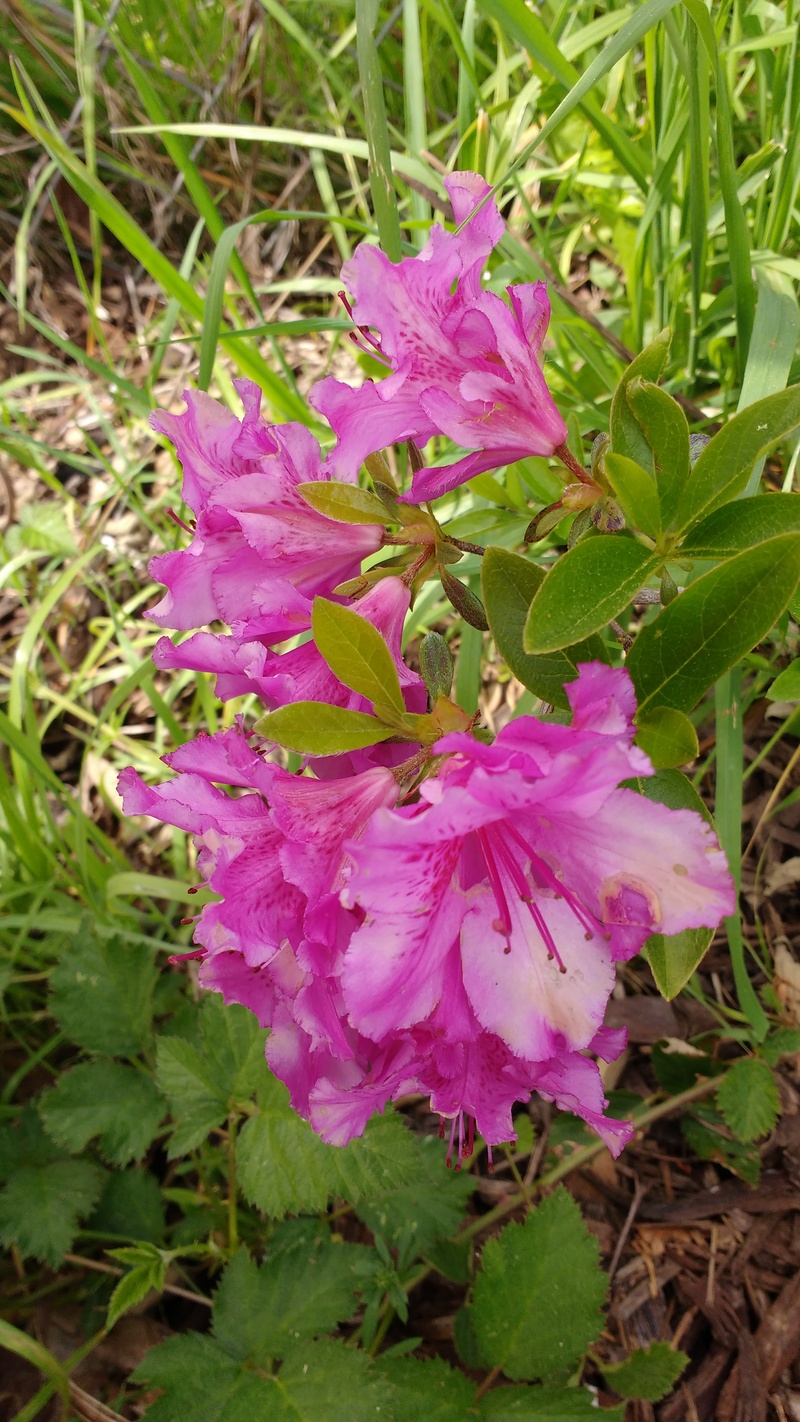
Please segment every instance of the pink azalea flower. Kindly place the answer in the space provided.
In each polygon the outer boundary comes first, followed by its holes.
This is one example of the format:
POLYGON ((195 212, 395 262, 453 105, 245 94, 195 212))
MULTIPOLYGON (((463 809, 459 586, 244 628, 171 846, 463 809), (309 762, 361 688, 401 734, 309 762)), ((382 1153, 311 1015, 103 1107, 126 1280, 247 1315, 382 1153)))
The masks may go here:
POLYGON ((472 173, 455 173, 445 180, 457 224, 467 223, 461 232, 449 233, 436 224, 422 253, 393 265, 377 247, 363 243, 342 271, 342 280, 353 294, 357 323, 378 332, 377 353, 392 370, 385 379, 353 390, 329 376, 313 389, 310 402, 328 419, 337 436, 337 445, 325 466, 338 478, 352 477, 368 454, 391 443, 412 438, 420 444, 441 433, 473 453, 444 468, 424 469, 415 476, 409 498, 413 503, 434 499, 478 473, 530 455, 550 455, 566 440, 566 427, 550 395, 538 360, 551 313, 544 283, 508 287, 509 303, 480 286, 486 259, 503 234, 504 225, 493 199, 476 208, 489 189, 483 179, 472 173))
POLYGON ((198 517, 190 547, 153 558, 150 575, 167 586, 166 595, 147 615, 161 625, 189 631, 219 619, 228 622, 239 638, 264 637, 276 643, 301 631, 309 597, 328 594, 337 584, 359 574, 363 557, 381 547, 382 529, 376 525, 344 525, 313 510, 297 491, 297 484, 327 479, 317 442, 302 424, 267 426, 259 416, 261 393, 249 380, 235 382, 246 408, 242 421, 201 392, 186 391, 187 411, 177 416, 161 412, 153 418, 154 427, 172 438, 184 470, 183 497, 198 517))

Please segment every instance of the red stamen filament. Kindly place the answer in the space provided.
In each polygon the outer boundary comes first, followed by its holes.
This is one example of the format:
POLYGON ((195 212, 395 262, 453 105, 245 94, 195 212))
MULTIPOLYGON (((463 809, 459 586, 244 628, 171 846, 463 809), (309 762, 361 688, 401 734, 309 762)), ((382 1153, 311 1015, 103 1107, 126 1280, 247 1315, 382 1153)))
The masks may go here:
POLYGON ((510 914, 504 890, 486 830, 478 828, 477 836, 483 855, 490 883, 500 915, 493 925, 501 934, 510 940, 512 928, 510 914))
POLYGON ((171 965, 178 965, 184 962, 193 961, 202 961, 206 955, 206 951, 203 947, 195 950, 181 954, 170 955, 167 962, 171 965))
POLYGON ((195 530, 193 526, 187 525, 176 513, 171 507, 167 509, 167 514, 175 524, 191 536, 195 530))
POLYGON ((575 897, 554 874, 547 865, 510 823, 506 822, 507 831, 530 860, 531 866, 548 887, 552 888, 565 902, 579 922, 592 938, 599 930, 599 924, 583 907, 575 897))
POLYGON ((531 895, 530 888, 520 867, 507 847, 498 836, 497 850, 521 900, 526 906, 547 949, 548 958, 555 959, 562 974, 567 971, 551 933, 538 906, 531 895))

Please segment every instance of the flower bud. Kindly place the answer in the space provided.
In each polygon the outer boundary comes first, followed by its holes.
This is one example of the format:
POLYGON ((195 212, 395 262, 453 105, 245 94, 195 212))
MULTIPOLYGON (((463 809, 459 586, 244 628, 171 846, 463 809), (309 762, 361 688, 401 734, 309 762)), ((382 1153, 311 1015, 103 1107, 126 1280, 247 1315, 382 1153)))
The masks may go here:
POLYGON ((452 655, 445 639, 438 632, 429 632, 422 641, 419 654, 420 670, 432 703, 435 703, 440 696, 448 697, 452 686, 454 665, 452 655))

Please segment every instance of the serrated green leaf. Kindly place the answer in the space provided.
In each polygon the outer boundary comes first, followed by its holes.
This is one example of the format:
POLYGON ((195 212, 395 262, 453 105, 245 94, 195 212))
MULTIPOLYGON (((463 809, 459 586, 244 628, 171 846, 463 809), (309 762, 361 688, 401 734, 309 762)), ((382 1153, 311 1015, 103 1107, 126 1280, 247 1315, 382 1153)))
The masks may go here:
POLYGON ((628 526, 638 529, 654 538, 661 532, 662 517, 658 493, 653 475, 636 462, 626 456, 610 452, 604 458, 605 469, 615 495, 625 515, 628 526))
POLYGON ((697 734, 692 723, 685 714, 670 707, 657 707, 637 717, 636 743, 647 754, 656 769, 679 767, 694 759, 699 753, 697 734))
POLYGON ((637 591, 658 566, 660 560, 632 538, 608 534, 583 541, 560 557, 533 598, 523 633, 524 649, 531 654, 550 652, 565 648, 603 628, 628 606, 637 591))
POLYGON ((474 1189, 474 1183, 470 1175, 445 1171, 445 1151, 437 1138, 417 1136, 413 1138, 418 1158, 420 1175, 418 1182, 366 1196, 355 1212, 374 1234, 382 1236, 391 1247, 413 1243, 413 1259, 426 1253, 435 1240, 455 1234, 463 1217, 467 1200, 474 1189))
POLYGON ((628 386, 635 380, 643 379, 654 383, 658 381, 666 363, 670 342, 670 332, 665 329, 660 332, 649 346, 637 356, 624 373, 613 395, 610 417, 610 431, 613 451, 635 461, 647 469, 653 469, 652 455, 643 432, 628 403, 627 396, 628 386))
POLYGON ((646 956, 660 993, 668 1001, 676 997, 689 980, 706 954, 714 936, 714 929, 690 928, 670 936, 655 934, 648 938, 645 946, 646 956))
POLYGON ((136 1267, 125 1274, 115 1287, 108 1304, 106 1327, 110 1330, 122 1315, 137 1304, 141 1302, 152 1289, 160 1290, 163 1282, 153 1263, 149 1263, 136 1267))
POLYGON ((325 1207, 330 1196, 339 1194, 352 1203, 391 1188, 412 1183, 422 1173, 412 1137, 398 1117, 376 1117, 369 1125, 365 1134, 344 1148, 326 1145, 307 1123, 291 1109, 286 1088, 274 1077, 259 1095, 260 1112, 245 1123, 237 1140, 237 1168, 241 1188, 246 1197, 266 1214, 278 1219, 286 1214, 319 1211, 325 1207))
POLYGON ((780 1100, 773 1072, 769 1065, 761 1058, 744 1058, 734 1063, 721 1082, 716 1095, 717 1104, 728 1127, 741 1142, 748 1143, 770 1132, 776 1124, 780 1111, 780 1100))
POLYGON ((19 511, 17 520, 24 544, 31 548, 55 554, 62 553, 76 556, 77 550, 73 535, 68 526, 61 505, 53 502, 37 502, 24 505, 19 511))
POLYGON ((712 1108, 697 1106, 692 1112, 679 1118, 681 1131, 690 1146, 700 1159, 716 1161, 751 1185, 758 1185, 761 1167, 758 1151, 754 1146, 742 1143, 730 1137, 720 1114, 712 1108))
POLYGON ((569 703, 564 686, 577 678, 576 661, 607 660, 604 644, 597 636, 571 646, 568 651, 557 651, 547 655, 533 656, 523 650, 523 631, 532 599, 543 582, 545 574, 534 562, 502 548, 488 547, 484 556, 482 567, 482 591, 491 632, 500 654, 513 674, 522 684, 547 703, 567 710, 569 703))
POLYGON ((382 525, 394 522, 380 498, 370 491, 354 485, 330 481, 300 483, 295 489, 311 507, 329 518, 346 523, 382 525))
POLYGON ((509 1224, 498 1238, 487 1242, 474 1288, 472 1315, 478 1346, 490 1366, 500 1366, 511 1380, 547 1378, 556 1372, 571 1368, 604 1326, 600 1310, 608 1283, 600 1267, 597 1241, 587 1231, 575 1201, 561 1188, 530 1212, 524 1225, 509 1224))
POLYGON ((203 1055, 223 1093, 238 1100, 247 1100, 271 1075, 265 1061, 266 1032, 260 1028, 254 1014, 243 1006, 235 1003, 226 1004, 219 993, 213 992, 204 996, 200 1011, 200 1023, 203 1045, 203 1055))
POLYGON ((784 1056, 795 1056, 800 1054, 800 1029, 792 1028, 783 1028, 774 1032, 761 1046, 761 1053, 764 1059, 773 1067, 784 1056))
POLYGON ((800 532, 800 494, 776 493, 739 499, 723 505, 690 529, 681 545, 681 555, 699 559, 711 558, 720 559, 727 558, 774 537, 791 532, 800 532))
POLYGON ((496 1422, 598 1422, 602 1419, 609 1419, 613 1422, 622 1422, 624 1407, 614 1407, 598 1411, 595 1395, 584 1388, 547 1387, 543 1386, 523 1387, 495 1387, 480 1400, 479 1417, 496 1422))
POLYGON ((671 1390, 689 1363, 689 1357, 679 1350, 673 1350, 667 1342, 653 1342, 646 1348, 635 1350, 625 1361, 615 1364, 602 1366, 603 1376, 617 1394, 625 1398, 659 1402, 671 1390))
POLYGON ((697 579, 640 633, 625 663, 635 683, 640 714, 650 706, 665 705, 689 712, 710 686, 762 639, 788 603, 800 577, 800 535, 792 534, 773 539, 734 557, 697 579))
POLYGON ((691 472, 677 510, 676 525, 680 531, 732 499, 746 487, 749 474, 757 461, 800 425, 800 386, 792 386, 747 406, 730 419, 703 450, 691 472))
POLYGON ((791 701, 800 700, 800 658, 794 661, 777 676, 766 692, 766 696, 770 700, 791 701))
POLYGON ((354 1311, 355 1291, 349 1253, 351 1246, 326 1240, 310 1248, 285 1251, 259 1267, 242 1248, 226 1269, 214 1296, 213 1327, 216 1339, 230 1356, 264 1366, 282 1356, 299 1342, 333 1330, 354 1311))
POLYGON ((463 1422, 469 1418, 474 1399, 474 1386, 463 1373, 452 1368, 441 1358, 378 1357, 376 1364, 377 1370, 392 1386, 389 1422, 418 1422, 422 1416, 426 1422, 463 1422))
POLYGON ((0 1194, 0 1239, 6 1246, 15 1242, 24 1256, 34 1256, 56 1269, 75 1238, 79 1221, 88 1216, 102 1191, 106 1175, 102 1167, 89 1160, 57 1160, 43 1165, 26 1167, 13 1174, 0 1194))
POLYGON ((680 406, 669 394, 647 379, 637 378, 627 383, 627 401, 642 430, 653 455, 660 513, 660 526, 665 529, 672 523, 684 488, 690 472, 690 434, 686 417, 680 406))
POLYGON ((384 638, 374 625, 352 609, 320 597, 314 597, 312 616, 312 632, 317 648, 335 676, 346 686, 373 703, 390 707, 401 715, 406 711, 396 666, 384 638))
POLYGON ((229 1110, 230 1097, 219 1084, 209 1064, 197 1048, 180 1038, 166 1037, 158 1039, 156 1080, 160 1089, 168 1099, 175 1123, 168 1151, 170 1159, 186 1153, 198 1147, 226 1117, 229 1110))
POLYGON ((132 1169, 111 1172, 90 1223, 91 1230, 107 1236, 142 1240, 157 1244, 162 1241, 165 1227, 164 1205, 158 1182, 154 1175, 143 1169, 132 1169))
POLYGON ((134 1055, 151 1042, 152 996, 157 976, 152 951, 147 946, 118 939, 98 939, 82 929, 73 939, 51 976, 51 1009, 60 1026, 70 1039, 88 1051, 113 1057, 134 1055))
POLYGON ((379 743, 394 735, 395 731, 371 716, 336 706, 313 702, 298 702, 283 707, 263 717, 256 723, 255 730, 261 735, 277 744, 304 754, 323 755, 338 754, 379 743))
POLYGON ((149 1076, 121 1063, 99 1060, 82 1064, 63 1074, 55 1087, 41 1098, 40 1109, 46 1129, 56 1143, 74 1154, 80 1153, 91 1139, 98 1137, 100 1152, 109 1163, 119 1166, 141 1159, 156 1133, 166 1108, 165 1103, 149 1076))

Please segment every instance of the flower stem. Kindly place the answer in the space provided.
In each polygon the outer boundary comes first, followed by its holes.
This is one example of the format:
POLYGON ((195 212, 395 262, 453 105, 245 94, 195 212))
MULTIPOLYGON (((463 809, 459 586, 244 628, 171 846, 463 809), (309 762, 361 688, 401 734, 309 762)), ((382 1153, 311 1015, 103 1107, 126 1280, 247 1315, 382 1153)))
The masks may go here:
POLYGON ((578 480, 585 484, 594 484, 591 474, 578 462, 565 441, 555 449, 554 453, 578 480))

